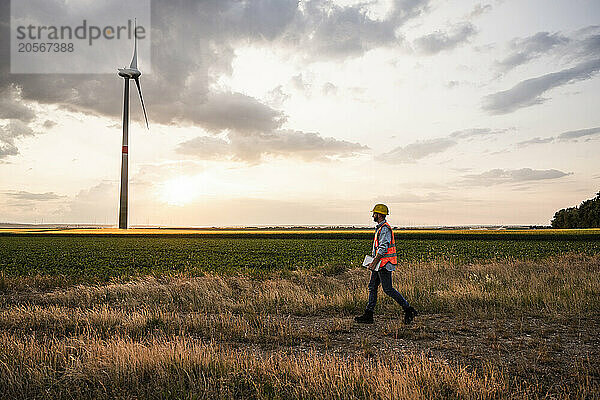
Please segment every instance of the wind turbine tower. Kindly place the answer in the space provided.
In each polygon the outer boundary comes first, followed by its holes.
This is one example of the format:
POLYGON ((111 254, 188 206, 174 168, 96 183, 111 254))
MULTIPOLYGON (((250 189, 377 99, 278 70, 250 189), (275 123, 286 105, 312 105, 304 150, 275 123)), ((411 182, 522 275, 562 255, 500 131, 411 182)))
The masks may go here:
POLYGON ((129 82, 132 78, 135 81, 140 98, 141 103, 144 114, 147 129, 149 129, 148 121, 139 80, 141 73, 137 66, 137 23, 135 20, 134 37, 134 50, 132 59, 129 67, 121 68, 118 69, 118 75, 124 79, 123 114, 123 129, 121 171, 120 194, 119 219, 119 229, 127 229, 128 225, 128 139, 129 117, 129 82))

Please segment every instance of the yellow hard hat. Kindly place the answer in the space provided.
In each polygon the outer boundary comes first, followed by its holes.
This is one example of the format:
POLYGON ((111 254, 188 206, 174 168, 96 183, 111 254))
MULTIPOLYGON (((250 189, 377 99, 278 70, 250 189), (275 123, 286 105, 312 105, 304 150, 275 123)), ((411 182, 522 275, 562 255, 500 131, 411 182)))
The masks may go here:
POLYGON ((389 215, 389 211, 387 206, 383 204, 376 204, 373 209, 372 212, 374 212, 385 215, 389 215))

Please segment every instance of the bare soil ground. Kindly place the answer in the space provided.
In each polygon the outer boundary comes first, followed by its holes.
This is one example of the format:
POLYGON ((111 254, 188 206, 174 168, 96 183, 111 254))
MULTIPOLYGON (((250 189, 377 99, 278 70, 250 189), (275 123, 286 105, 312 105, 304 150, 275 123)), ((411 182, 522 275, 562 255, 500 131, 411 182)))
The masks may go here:
MULTIPOLYGON (((325 317, 306 317, 288 316, 292 326, 315 333, 316 339, 288 346, 287 351, 300 352, 332 353, 352 357, 371 357, 381 354, 400 354, 421 353, 436 359, 446 360, 454 364, 475 368, 491 363, 520 382, 539 384, 551 393, 554 389, 577 379, 582 367, 588 369, 596 380, 600 380, 600 317, 576 319, 551 319, 539 317, 526 317, 507 319, 473 319, 445 314, 418 315, 413 324, 404 326, 401 317, 379 316, 372 325, 356 324, 351 318, 325 317)), ((264 349, 273 349, 272 345, 266 344, 264 349)))

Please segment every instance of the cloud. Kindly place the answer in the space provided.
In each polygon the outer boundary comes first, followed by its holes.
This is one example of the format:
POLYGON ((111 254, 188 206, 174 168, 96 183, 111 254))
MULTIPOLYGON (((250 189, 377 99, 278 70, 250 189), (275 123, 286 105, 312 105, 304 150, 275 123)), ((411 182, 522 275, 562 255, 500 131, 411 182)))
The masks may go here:
MULTIPOLYGON (((202 6, 191 0, 178 1, 176 6, 165 0, 157 0, 152 3, 152 73, 141 77, 150 123, 200 126, 213 135, 225 134, 220 138, 203 138, 180 144, 177 152, 204 158, 226 157, 247 162, 258 162, 266 155, 286 156, 309 160, 321 160, 363 152, 368 147, 316 134, 282 129, 288 115, 272 107, 279 107, 288 97, 280 87, 274 89, 262 102, 248 95, 225 90, 219 83, 220 76, 231 74, 235 48, 239 45, 257 44, 270 46, 285 50, 307 62, 326 60, 340 60, 360 56, 371 49, 401 44, 403 40, 396 32, 406 22, 420 15, 427 9, 428 0, 394 0, 388 14, 382 18, 370 18, 369 4, 339 5, 329 0, 302 2, 295 0, 257 0, 245 2, 234 0, 221 0, 202 6)), ((0 20, 0 91, 14 93, 12 97, 2 96, 3 102, 10 106, 3 106, 0 111, 14 117, 34 118, 25 103, 32 102, 55 105, 66 110, 121 119, 122 82, 114 76, 92 74, 83 79, 75 75, 29 75, 9 74, 9 7, 4 2, 0 20)), ((0 158, 18 153, 13 136, 0 142, 0 158)), ((58 13, 69 12, 69 8, 60 0, 46 0, 43 8, 58 13)), ((143 120, 137 97, 133 95, 131 121, 143 120)))
POLYGON ((0 192, 0 200, 4 200, 3 203, 6 212, 10 213, 10 209, 17 212, 19 216, 35 213, 50 214, 55 207, 61 204, 61 202, 56 202, 66 198, 66 196, 59 195, 54 192, 36 193, 24 191, 9 190, 11 191, 6 191, 0 192))
POLYGON ((290 81, 292 85, 296 90, 304 92, 310 88, 310 84, 307 83, 304 79, 302 74, 298 74, 294 76, 293 76, 290 81))
POLYGON ((32 109, 21 102, 20 93, 18 89, 11 85, 10 85, 3 88, 0 92, 0 119, 16 119, 25 122, 29 122, 34 119, 35 115, 32 109))
POLYGON ((571 39, 559 33, 539 32, 531 36, 524 38, 519 38, 513 39, 510 43, 510 47, 513 51, 506 57, 497 63, 503 71, 507 71, 538 57, 545 54, 550 50, 558 46, 564 45, 572 41, 571 39))
POLYGON ((8 156, 16 155, 19 154, 18 148, 13 143, 2 141, 0 141, 0 160, 8 156))
POLYGON ((239 93, 212 93, 207 96, 207 101, 202 104, 191 104, 184 106, 189 109, 190 121, 200 123, 206 130, 217 133, 223 130, 230 129, 245 133, 270 131, 279 127, 284 123, 287 117, 280 111, 275 110, 252 97, 239 93))
POLYGON ((600 69, 600 26, 589 26, 575 32, 569 36, 559 33, 540 32, 525 38, 515 38, 510 43, 511 53, 497 64, 505 72, 530 61, 545 56, 553 56, 554 60, 546 64, 553 65, 568 63, 575 66, 534 78, 523 80, 508 90, 498 92, 485 96, 483 100, 482 108, 492 114, 506 114, 521 108, 543 103, 549 99, 541 97, 546 92, 556 87, 592 78, 600 69))
POLYGON ((473 8, 473 9, 469 15, 471 18, 479 16, 487 12, 491 11, 493 5, 489 4, 485 4, 485 5, 480 4, 476 4, 473 8))
POLYGON ((387 162, 396 163, 411 163, 426 157, 430 155, 443 152, 457 144, 457 142, 448 138, 437 138, 414 142, 405 146, 398 147, 387 153, 382 154, 379 158, 387 162))
POLYGON ((57 125, 58 124, 54 121, 50 120, 46 120, 42 125, 43 127, 47 129, 51 129, 53 127, 57 125))
POLYGON ((81 190, 73 197, 71 197, 65 206, 55 211, 55 215, 63 221, 76 222, 88 222, 97 220, 116 221, 118 208, 118 191, 119 187, 117 182, 102 181, 94 186, 81 190))
POLYGON ((460 140, 477 138, 502 134, 514 130, 514 128, 504 129, 480 128, 470 128, 452 132, 445 137, 416 141, 405 146, 401 146, 379 156, 378 159, 383 159, 392 163, 412 163, 431 155, 444 152, 458 144, 460 140))
POLYGON ((323 137, 316 133, 287 130, 276 130, 267 134, 247 135, 231 132, 227 135, 228 141, 223 139, 201 136, 179 144, 175 151, 181 154, 189 155, 203 159, 230 159, 250 163, 259 163, 266 155, 281 156, 301 159, 307 161, 325 161, 335 157, 342 157, 353 156, 366 151, 369 148, 358 143, 354 143, 329 137, 323 137))
POLYGON ((20 120, 16 119, 11 119, 6 125, 0 125, 0 159, 13 155, 19 154, 18 148, 16 147, 15 140, 21 138, 29 136, 34 136, 36 133, 26 124, 20 120))
POLYGON ((176 152, 186 155, 191 155, 201 159, 209 160, 216 159, 221 159, 232 155, 232 151, 230 147, 230 143, 222 139, 205 136, 199 136, 190 140, 180 143, 176 149, 176 152))
MULTIPOLYGON (((216 93, 220 76, 232 74, 232 61, 235 57, 234 48, 241 44, 266 44, 288 50, 307 61, 337 60, 360 56, 371 49, 399 44, 403 39, 396 35, 397 30, 408 21, 422 14, 427 8, 428 0, 394 0, 390 11, 385 17, 376 19, 369 16, 369 3, 341 6, 330 0, 315 0, 304 2, 293 0, 258 0, 241 2, 236 0, 220 0, 201 5, 195 0, 180 0, 175 7, 170 0, 152 1, 152 73, 141 77, 150 122, 166 124, 193 124, 213 131, 228 130, 249 131, 278 129, 287 116, 247 95, 220 90, 216 93)), ((68 110, 120 119, 122 82, 114 76, 92 74, 83 79, 77 75, 22 75, 10 73, 10 61, 9 2, 2 2, 0 16, 0 91, 4 93, 11 88, 18 88, 22 100, 9 102, 3 94, 0 110, 13 118, 33 118, 23 102, 33 102, 52 104, 68 110)), ((69 7, 61 0, 47 0, 42 3, 44 12, 69 13, 69 7)), ((141 122, 143 118, 138 105, 132 104, 131 118, 141 122)), ((32 15, 39 14, 33 5, 32 15)), ((139 102, 134 95, 133 103, 139 102)))
POLYGON ((508 183, 516 183, 537 181, 558 179, 573 174, 571 173, 566 173, 555 169, 541 170, 536 170, 529 168, 523 168, 521 169, 506 170, 504 169, 494 169, 478 174, 472 174, 464 175, 460 184, 466 186, 490 186, 508 183))
POLYGON ((302 2, 296 17, 288 26, 281 38, 281 42, 289 46, 293 46, 296 51, 300 49, 305 56, 310 59, 342 59, 354 56, 360 56, 369 50, 377 47, 401 44, 402 39, 396 36, 396 30, 408 21, 418 16, 427 9, 428 0, 393 0, 390 12, 382 19, 374 19, 369 16, 368 3, 362 3, 346 6, 337 5, 333 1, 321 0, 302 2))
POLYGON ((337 86, 330 82, 326 82, 322 87, 322 91, 323 95, 336 94, 338 89, 337 86))
POLYGON ((33 136, 35 133, 32 128, 28 125, 21 121, 16 119, 11 119, 6 126, 4 124, 4 130, 2 134, 0 134, 3 138, 7 134, 13 136, 11 137, 16 137, 33 136))
POLYGON ((456 131, 452 133, 448 136, 452 138, 463 139, 477 137, 488 136, 492 136, 506 133, 510 131, 509 129, 498 129, 494 130, 490 128, 471 128, 473 129, 468 129, 456 131))
POLYGON ((267 103, 276 107, 280 107, 280 106, 287 101, 291 96, 283 91, 283 85, 279 85, 268 92, 266 98, 267 103))
POLYGON ((554 137, 550 137, 544 138, 536 137, 534 138, 529 140, 523 141, 517 143, 517 146, 523 147, 538 144, 544 144, 553 142, 555 138, 554 137))
POLYGON ((509 90, 502 91, 488 95, 484 99, 482 108, 492 114, 506 114, 522 108, 542 103, 548 100, 541 97, 544 93, 556 87, 575 82, 589 79, 595 75, 600 69, 600 59, 594 59, 594 60, 583 62, 574 67, 522 81, 509 90))
POLYGON ((438 31, 415 39, 414 43, 417 49, 425 54, 432 55, 443 51, 452 49, 467 41, 472 36, 478 32, 472 24, 467 22, 454 27, 450 32, 446 32, 438 31))
POLYGON ((15 143, 16 139, 28 136, 32 136, 36 134, 29 124, 35 121, 35 114, 29 106, 23 103, 20 90, 13 85, 9 85, 2 88, 0 85, 0 119, 10 120, 8 122, 0 126, 0 160, 9 156, 13 156, 20 153, 15 143))
POLYGON ((526 141, 518 142, 517 145, 522 147, 531 145, 551 143, 557 141, 577 141, 578 138, 592 136, 600 134, 600 127, 595 127, 593 128, 581 129, 577 130, 567 131, 562 133, 557 136, 553 136, 544 138, 537 137, 526 141))
MULTIPOLYGON (((140 165, 133 177, 132 183, 136 185, 150 185, 150 186, 159 181, 184 175, 196 175, 204 170, 204 166, 201 161, 189 160, 176 160, 174 161, 164 161, 153 163, 149 163, 140 165)), ((216 139, 211 137, 206 137, 209 139, 216 139)))
POLYGON ((589 26, 578 30, 569 35, 558 32, 538 32, 533 35, 523 38, 514 38, 509 43, 510 53, 503 59, 497 62, 497 65, 503 73, 509 71, 520 65, 524 64, 532 60, 545 56, 552 56, 558 61, 588 61, 596 57, 600 49, 600 26, 589 26))
POLYGON ((3 194, 10 198, 15 200, 27 202, 32 201, 47 201, 60 199, 66 197, 66 196, 59 195, 53 192, 39 193, 35 193, 24 191, 8 191, 3 194))
POLYGON ((596 135, 600 133, 600 127, 594 127, 596 128, 580 129, 581 130, 568 131, 560 134, 557 138, 560 140, 568 140, 577 139, 585 136, 589 136, 596 135))

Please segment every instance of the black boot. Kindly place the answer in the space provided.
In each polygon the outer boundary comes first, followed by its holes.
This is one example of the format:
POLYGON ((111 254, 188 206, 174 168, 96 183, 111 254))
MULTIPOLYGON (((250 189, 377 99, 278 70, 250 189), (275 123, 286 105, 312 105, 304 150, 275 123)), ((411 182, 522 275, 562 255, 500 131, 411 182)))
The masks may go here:
POLYGON ((371 324, 374 322, 373 317, 373 311, 367 310, 365 310, 364 314, 360 316, 355 317, 355 319, 354 320, 359 323, 371 324))
POLYGON ((411 324, 414 318, 414 317, 418 315, 418 313, 411 305, 404 310, 405 315, 404 318, 404 323, 407 324, 411 324))

